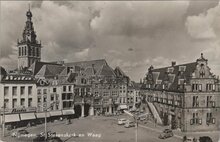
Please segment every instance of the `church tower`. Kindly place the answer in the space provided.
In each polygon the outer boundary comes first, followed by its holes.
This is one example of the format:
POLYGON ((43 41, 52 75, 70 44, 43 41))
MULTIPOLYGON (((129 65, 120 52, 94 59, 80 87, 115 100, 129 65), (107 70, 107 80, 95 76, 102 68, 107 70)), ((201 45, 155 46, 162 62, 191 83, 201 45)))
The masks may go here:
POLYGON ((41 43, 39 43, 36 39, 36 34, 34 30, 32 19, 32 14, 30 10, 30 6, 29 5, 29 9, 26 13, 27 19, 25 27, 23 32, 22 39, 17 41, 18 53, 18 69, 20 70, 24 68, 27 68, 36 61, 40 61, 41 59, 41 43))

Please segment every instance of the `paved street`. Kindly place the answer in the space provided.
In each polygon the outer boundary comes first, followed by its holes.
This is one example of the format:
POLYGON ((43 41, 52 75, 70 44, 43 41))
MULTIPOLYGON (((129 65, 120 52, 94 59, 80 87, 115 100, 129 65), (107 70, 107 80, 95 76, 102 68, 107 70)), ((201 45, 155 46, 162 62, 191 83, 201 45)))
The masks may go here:
MULTIPOLYGON (((96 117, 89 117, 77 119, 72 120, 72 124, 66 125, 66 121, 59 121, 52 123, 48 123, 48 128, 47 126, 48 131, 56 132, 61 138, 63 140, 66 142, 134 142, 135 140, 135 129, 134 127, 130 128, 124 128, 124 126, 121 126, 117 125, 117 118, 125 117, 126 119, 126 116, 113 117, 103 117, 100 116, 96 117)), ((171 142, 169 141, 176 142, 181 142, 182 140, 181 139, 183 135, 183 133, 177 131, 177 133, 175 130, 175 136, 171 138, 165 139, 159 139, 158 136, 163 129, 165 129, 165 127, 158 126, 154 127, 155 126, 151 123, 147 123, 149 124, 139 124, 138 133, 138 142, 171 142)), ((44 125, 40 125, 25 129, 32 135, 38 134, 43 131, 44 131, 44 125)), ((5 141, 16 142, 31 141, 31 138, 12 138, 9 136, 5 137, 5 141)), ((212 141, 217 142, 218 138, 216 134, 214 133, 210 135, 212 135, 216 137, 212 141)))
MULTIPOLYGON (((118 126, 117 123, 116 119, 111 117, 88 117, 86 118, 76 119, 72 120, 72 124, 68 125, 65 124, 65 121, 61 122, 48 123, 48 130, 54 131, 61 135, 66 134, 72 134, 72 136, 61 136, 62 140, 66 142, 134 142, 135 140, 135 128, 124 128, 124 126, 118 126), (74 134, 79 136, 78 137, 74 136, 74 134)), ((182 140, 181 139, 173 137, 165 140, 161 140, 158 138, 159 132, 153 131, 152 130, 141 127, 139 127, 138 132, 138 141, 141 142, 166 142, 170 141, 175 142, 179 142, 182 140)), ((39 125, 31 128, 27 128, 27 129, 30 133, 31 134, 38 134, 44 130, 44 125, 39 125)), ((14 142, 12 141, 31 141, 30 138, 18 138, 20 139, 8 137, 5 138, 6 141, 14 142)))

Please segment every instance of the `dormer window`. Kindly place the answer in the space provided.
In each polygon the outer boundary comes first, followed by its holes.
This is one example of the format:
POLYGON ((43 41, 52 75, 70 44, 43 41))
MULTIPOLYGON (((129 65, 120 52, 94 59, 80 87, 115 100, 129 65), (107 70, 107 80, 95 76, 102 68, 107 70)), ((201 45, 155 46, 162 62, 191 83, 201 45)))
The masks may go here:
POLYGON ((168 68, 168 73, 173 73, 174 69, 175 68, 170 67, 172 68, 168 68))
POLYGON ((185 72, 186 68, 186 66, 179 66, 179 71, 181 72, 185 72))
POLYGON ((158 85, 162 83, 162 80, 156 80, 156 84, 158 85))
POLYGON ((178 82, 179 85, 183 85, 184 83, 184 79, 179 79, 178 82))

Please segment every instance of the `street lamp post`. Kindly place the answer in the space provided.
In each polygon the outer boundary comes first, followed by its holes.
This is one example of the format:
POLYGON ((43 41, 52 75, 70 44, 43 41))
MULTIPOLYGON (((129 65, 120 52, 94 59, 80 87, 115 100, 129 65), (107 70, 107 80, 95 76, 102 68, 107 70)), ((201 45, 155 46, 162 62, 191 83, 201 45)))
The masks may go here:
POLYGON ((138 125, 137 116, 129 112, 124 110, 125 113, 133 117, 135 121, 135 142, 138 142, 138 125))
POLYGON ((56 102, 52 102, 49 107, 47 107, 47 103, 45 103, 45 106, 40 106, 43 108, 45 108, 45 112, 44 110, 45 116, 45 142, 47 141, 47 110, 52 107, 52 105, 56 102))

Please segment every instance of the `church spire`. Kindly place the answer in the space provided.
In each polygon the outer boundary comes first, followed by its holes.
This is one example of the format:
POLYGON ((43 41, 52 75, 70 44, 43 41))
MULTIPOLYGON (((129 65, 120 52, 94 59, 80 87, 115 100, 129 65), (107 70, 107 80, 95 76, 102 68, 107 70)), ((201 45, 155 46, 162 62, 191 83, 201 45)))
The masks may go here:
POLYGON ((25 27, 22 34, 22 38, 20 41, 19 39, 17 44, 18 50, 18 69, 19 69, 23 68, 28 67, 36 61, 40 61, 41 59, 41 43, 38 42, 36 38, 37 37, 35 32, 32 20, 32 16, 31 7, 29 3, 28 7, 28 11, 27 9, 26 16, 27 18, 25 23, 25 27))

